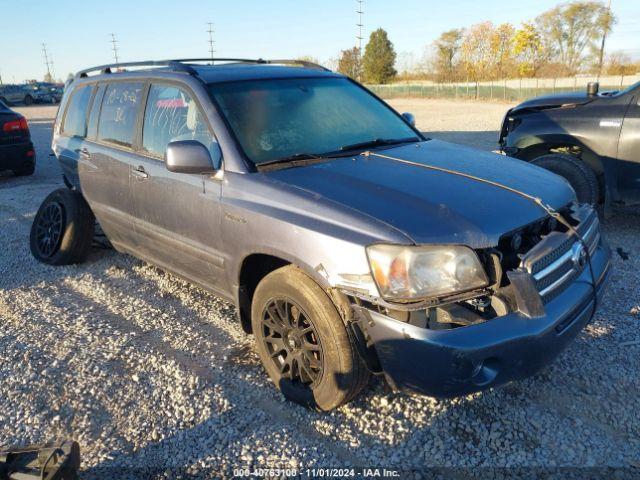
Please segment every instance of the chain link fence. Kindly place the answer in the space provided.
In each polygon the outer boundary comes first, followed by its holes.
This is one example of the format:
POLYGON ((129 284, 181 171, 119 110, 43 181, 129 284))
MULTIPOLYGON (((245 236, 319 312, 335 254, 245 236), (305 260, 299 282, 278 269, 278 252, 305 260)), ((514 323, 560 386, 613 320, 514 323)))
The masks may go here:
POLYGON ((514 102, 537 96, 565 92, 586 91, 587 83, 598 81, 600 85, 600 91, 614 91, 623 89, 640 81, 640 74, 636 75, 604 76, 599 78, 594 76, 583 76, 556 78, 529 78, 496 80, 479 82, 457 82, 453 83, 417 82, 396 83, 385 85, 368 85, 366 86, 383 99, 402 98, 433 98, 514 102))

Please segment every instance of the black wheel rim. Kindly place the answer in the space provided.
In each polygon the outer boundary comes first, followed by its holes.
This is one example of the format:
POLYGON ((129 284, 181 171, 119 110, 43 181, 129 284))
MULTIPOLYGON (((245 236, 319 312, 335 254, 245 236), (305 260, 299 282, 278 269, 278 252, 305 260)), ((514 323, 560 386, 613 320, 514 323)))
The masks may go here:
POLYGON ((64 224, 64 212, 62 206, 56 202, 52 202, 47 205, 39 218, 36 228, 36 242, 39 252, 43 257, 48 258, 55 254, 58 249, 61 240, 64 224))
POLYGON ((279 371, 282 378, 300 382, 304 384, 315 384, 322 377, 323 353, 319 337, 314 326, 309 317, 299 305, 288 299, 271 299, 263 310, 262 319, 262 332, 263 342, 270 359, 279 371))

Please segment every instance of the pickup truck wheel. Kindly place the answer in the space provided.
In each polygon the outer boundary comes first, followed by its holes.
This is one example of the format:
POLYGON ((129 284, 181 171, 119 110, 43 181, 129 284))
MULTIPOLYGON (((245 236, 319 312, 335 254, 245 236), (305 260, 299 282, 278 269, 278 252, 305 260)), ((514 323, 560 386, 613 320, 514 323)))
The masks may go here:
POLYGON ((41 262, 52 265, 64 265, 83 262, 88 255, 91 247, 94 234, 94 215, 81 194, 66 188, 61 188, 51 193, 42 203, 33 221, 30 234, 30 247, 33 256, 41 262))
POLYGON ((367 383, 369 374, 349 336, 344 324, 334 304, 320 286, 295 266, 286 266, 269 273, 259 284, 252 300, 252 325, 258 353, 265 369, 273 382, 289 400, 320 410, 328 411, 353 399, 367 383))
POLYGON ((595 206, 599 200, 599 185, 595 174, 591 168, 578 158, 568 154, 547 154, 534 159, 531 163, 546 169, 566 179, 575 191, 577 198, 580 203, 587 203, 595 206))

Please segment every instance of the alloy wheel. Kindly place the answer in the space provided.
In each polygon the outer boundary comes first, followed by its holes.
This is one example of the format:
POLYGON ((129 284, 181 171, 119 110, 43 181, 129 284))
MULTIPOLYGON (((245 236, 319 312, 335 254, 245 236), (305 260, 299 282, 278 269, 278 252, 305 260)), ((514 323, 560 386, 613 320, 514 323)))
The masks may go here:
POLYGON ((44 210, 38 221, 36 228, 36 239, 38 250, 43 257, 48 258, 55 254, 60 244, 64 227, 64 213, 62 205, 56 202, 51 202, 44 210))
POLYGON ((309 317, 300 306, 291 300, 282 298, 269 300, 262 313, 262 340, 271 360, 278 369, 283 378, 307 384, 313 384, 320 380, 322 373, 323 358, 321 342, 315 328, 309 317))

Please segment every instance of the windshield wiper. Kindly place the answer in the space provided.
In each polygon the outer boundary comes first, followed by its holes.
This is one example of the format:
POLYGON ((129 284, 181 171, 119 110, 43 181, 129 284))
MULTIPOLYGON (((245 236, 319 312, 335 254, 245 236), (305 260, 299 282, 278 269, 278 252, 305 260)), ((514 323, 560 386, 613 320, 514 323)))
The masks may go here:
POLYGON ((294 165, 303 164, 308 160, 313 160, 322 159, 325 157, 323 155, 311 153, 298 153, 279 158, 257 164, 256 167, 260 169, 264 167, 274 166, 275 165, 290 164, 294 165))
POLYGON ((396 138, 386 139, 376 138, 372 140, 363 142, 346 145, 340 148, 341 151, 363 149, 373 147, 393 145, 412 142, 419 141, 419 138, 414 136, 415 137, 396 138))

